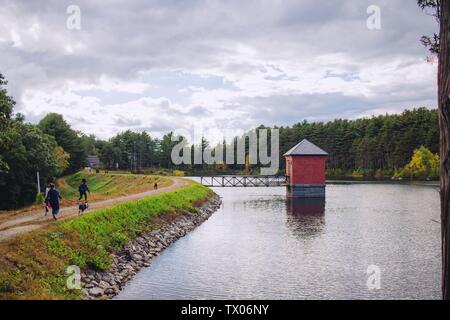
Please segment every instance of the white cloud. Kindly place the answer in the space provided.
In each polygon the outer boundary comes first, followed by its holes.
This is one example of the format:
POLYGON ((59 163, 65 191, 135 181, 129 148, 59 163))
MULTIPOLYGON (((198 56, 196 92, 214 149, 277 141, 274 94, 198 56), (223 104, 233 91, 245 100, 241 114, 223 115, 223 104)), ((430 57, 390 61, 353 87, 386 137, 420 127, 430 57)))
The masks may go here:
POLYGON ((401 111, 405 108, 420 106, 435 107, 435 81, 436 67, 425 62, 426 51, 419 43, 420 35, 433 33, 437 26, 431 18, 421 12, 414 2, 379 0, 382 13, 382 31, 370 32, 366 26, 368 0, 319 3, 310 0, 274 1, 137 1, 130 3, 116 1, 106 6, 87 1, 78 1, 82 14, 82 30, 68 30, 65 26, 67 1, 5 1, 0 14, 0 57, 2 72, 10 82, 8 89, 18 102, 17 109, 35 122, 47 112, 61 112, 75 128, 106 138, 124 129, 147 130, 158 135, 166 131, 196 126, 247 130, 262 123, 268 125, 289 125, 304 119, 319 120, 401 111))
POLYGON ((10 35, 11 33, 11 39, 13 48, 14 47, 22 47, 23 45, 22 40, 21 42, 21 37, 15 30, 11 30, 10 35))
POLYGON ((125 81, 108 77, 108 76, 103 75, 94 83, 81 83, 69 82, 69 86, 74 90, 86 90, 84 91, 92 90, 108 92, 112 92, 121 93, 121 92, 128 93, 140 94, 144 93, 152 88, 150 84, 142 82, 136 81, 125 81))
POLYGON ((34 40, 38 41, 40 39, 41 29, 39 24, 38 23, 34 23, 28 30, 34 39, 34 40))

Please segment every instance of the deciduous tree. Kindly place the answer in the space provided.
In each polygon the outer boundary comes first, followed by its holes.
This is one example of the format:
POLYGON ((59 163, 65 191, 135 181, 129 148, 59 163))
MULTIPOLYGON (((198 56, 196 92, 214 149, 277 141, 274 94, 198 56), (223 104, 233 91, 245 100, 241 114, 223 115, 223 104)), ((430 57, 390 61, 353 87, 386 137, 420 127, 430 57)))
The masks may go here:
POLYGON ((69 162, 69 166, 66 173, 72 173, 77 171, 86 164, 87 156, 88 152, 87 148, 86 139, 83 139, 82 134, 72 129, 60 114, 52 113, 48 114, 39 122, 38 127, 45 133, 54 137, 59 146, 61 146, 64 150, 70 154, 69 162))

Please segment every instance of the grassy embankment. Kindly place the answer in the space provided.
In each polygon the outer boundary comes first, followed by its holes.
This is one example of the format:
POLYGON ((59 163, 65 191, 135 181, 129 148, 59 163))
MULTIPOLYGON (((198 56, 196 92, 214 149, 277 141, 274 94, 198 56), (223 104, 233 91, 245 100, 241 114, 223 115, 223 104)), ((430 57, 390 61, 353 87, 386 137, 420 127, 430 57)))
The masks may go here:
POLYGON ((196 183, 194 183, 184 188, 136 201, 124 203, 113 207, 96 211, 82 217, 63 222, 57 222, 51 225, 48 229, 31 232, 17 237, 0 245, 0 299, 77 299, 84 298, 79 290, 71 291, 66 288, 66 268, 70 265, 76 265, 82 268, 94 268, 105 270, 110 267, 110 254, 121 249, 140 234, 147 231, 158 229, 161 224, 181 214, 192 214, 196 212, 196 207, 213 195, 212 191, 196 183))
POLYGON ((157 182, 159 187, 164 187, 171 184, 171 180, 163 177, 150 175, 125 174, 111 173, 90 173, 87 171, 81 171, 77 173, 57 180, 56 185, 62 196, 63 200, 62 205, 66 205, 75 204, 79 196, 78 188, 83 178, 86 179, 91 193, 88 196, 90 201, 104 200, 146 191, 153 189, 154 183, 157 182))

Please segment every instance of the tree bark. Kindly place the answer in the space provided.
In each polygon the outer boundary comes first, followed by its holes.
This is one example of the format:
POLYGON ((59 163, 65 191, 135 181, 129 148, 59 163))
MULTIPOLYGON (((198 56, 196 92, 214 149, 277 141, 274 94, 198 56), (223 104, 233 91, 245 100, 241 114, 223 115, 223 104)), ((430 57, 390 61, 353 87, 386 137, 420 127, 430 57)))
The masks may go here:
POLYGON ((442 257, 442 294, 444 300, 450 300, 450 222, 449 218, 450 214, 450 128, 450 0, 441 0, 440 35, 439 63, 438 72, 438 103, 439 111, 440 143, 441 167, 440 173, 441 221, 442 257))

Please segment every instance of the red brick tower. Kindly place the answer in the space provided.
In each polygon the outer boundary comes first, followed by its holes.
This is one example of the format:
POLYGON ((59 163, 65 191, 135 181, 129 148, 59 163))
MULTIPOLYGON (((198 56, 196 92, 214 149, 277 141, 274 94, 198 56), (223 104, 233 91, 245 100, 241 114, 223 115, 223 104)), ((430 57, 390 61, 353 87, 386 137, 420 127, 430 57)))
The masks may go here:
POLYGON ((310 198, 325 198, 325 188, 326 184, 325 177, 325 164, 328 153, 318 147, 305 139, 290 150, 283 156, 286 158, 286 174, 289 178, 288 195, 293 197, 310 198))

